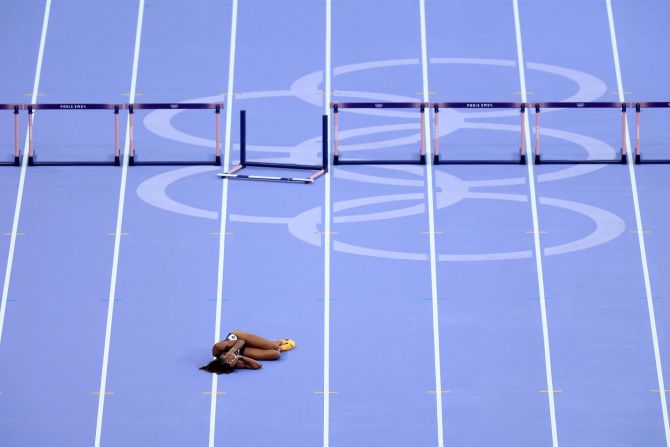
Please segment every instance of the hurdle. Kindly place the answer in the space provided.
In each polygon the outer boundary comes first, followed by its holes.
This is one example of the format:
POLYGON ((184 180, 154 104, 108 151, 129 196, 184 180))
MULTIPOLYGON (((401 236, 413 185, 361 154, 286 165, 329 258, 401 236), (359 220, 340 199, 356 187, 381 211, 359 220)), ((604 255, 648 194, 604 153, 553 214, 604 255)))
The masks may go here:
POLYGON ((20 166, 21 163, 20 158, 19 133, 19 110, 23 107, 19 105, 5 104, 0 104, 0 110, 9 110, 13 111, 14 119, 14 157, 13 161, 0 161, 0 166, 20 166))
POLYGON ((641 115, 641 108, 670 108, 670 102, 640 102, 635 104, 636 117, 635 132, 635 164, 670 164, 670 159, 643 159, 641 155, 640 137, 641 115))
POLYGON ((136 166, 221 166, 221 151, 220 118, 220 114, 223 104, 215 103, 139 103, 128 105, 129 123, 129 166, 136 166), (204 110, 210 109, 215 111, 215 156, 213 161, 163 160, 138 160, 135 142, 134 129, 134 118, 135 110, 204 110))
POLYGON ((217 174, 219 177, 232 179, 249 180, 269 181, 293 183, 303 183, 307 184, 312 183, 319 177, 328 172, 328 136, 329 124, 327 115, 322 115, 322 161, 321 165, 307 165, 286 163, 251 161, 247 160, 246 133, 246 110, 240 110, 240 162, 227 172, 217 174), (307 177, 291 177, 237 174, 246 167, 276 168, 285 169, 308 170, 316 171, 307 177))
POLYGON ((119 111, 123 106, 116 104, 78 104, 46 103, 44 104, 31 104, 27 106, 28 116, 28 139, 29 143, 28 166, 120 166, 119 125, 119 111), (70 110, 74 111, 93 110, 114 110, 114 133, 115 137, 114 150, 114 156, 113 160, 107 161, 39 161, 36 156, 33 137, 33 115, 35 110, 70 110))
POLYGON ((511 102, 439 102, 430 104, 434 110, 434 146, 433 165, 526 165, 526 144, 525 139, 527 103, 511 102), (439 132, 439 112, 440 108, 447 109, 518 109, 520 112, 520 132, 521 136, 519 154, 519 158, 515 160, 489 159, 476 160, 470 159, 445 159, 440 157, 439 132))
POLYGON ((627 103, 615 102, 545 102, 541 103, 534 103, 535 111, 535 164, 620 164, 626 164, 627 160, 626 135, 627 123, 626 119, 627 103), (602 108, 620 108, 621 112, 621 128, 622 136, 620 152, 620 158, 616 159, 587 159, 583 160, 571 159, 553 159, 547 160, 541 158, 540 147, 540 137, 541 133, 540 122, 541 108, 550 109, 557 109, 574 108, 579 109, 602 108))
POLYGON ((334 121, 333 156, 333 165, 402 165, 415 164, 424 165, 426 152, 425 147, 425 124, 424 115, 427 104, 418 102, 400 102, 396 103, 332 103, 331 108, 333 109, 334 121), (419 157, 416 159, 383 159, 379 160, 365 159, 343 159, 340 157, 339 142, 339 109, 418 109, 420 113, 420 136, 419 157))

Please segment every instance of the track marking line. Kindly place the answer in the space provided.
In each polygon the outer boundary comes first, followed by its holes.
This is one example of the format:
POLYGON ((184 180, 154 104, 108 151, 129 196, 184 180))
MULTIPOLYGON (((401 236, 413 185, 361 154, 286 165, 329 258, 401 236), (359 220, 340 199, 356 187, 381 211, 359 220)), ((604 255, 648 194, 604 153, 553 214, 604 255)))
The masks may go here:
POLYGON ((27 234, 23 232, 5 232, 4 231, 3 236, 24 236, 27 234))
MULTIPOLYGON (((99 391, 95 391, 97 392, 90 392, 91 395, 101 395, 101 392, 99 391)), ((114 393, 115 392, 105 391, 104 394, 107 395, 113 395, 114 393)))
POLYGON ((641 232, 643 234, 652 234, 652 230, 640 230, 642 231, 635 229, 637 230, 629 230, 629 234, 631 234, 635 235, 640 233, 641 232))
POLYGON ((206 391, 201 393, 204 395, 215 395, 213 394, 220 395, 224 395, 227 393, 224 391, 215 391, 217 392, 210 391, 206 391))
MULTIPOLYGON (((329 447, 330 391, 330 306, 331 298, 330 294, 331 268, 331 235, 332 231, 331 206, 331 180, 332 166, 330 154, 332 146, 330 125, 329 121, 328 131, 328 171, 324 176, 324 211, 323 215, 324 225, 324 301, 323 354, 323 437, 322 441, 323 447, 329 447)), ((332 69, 331 51, 332 47, 332 0, 326 0, 325 9, 325 32, 324 103, 324 113, 330 117, 330 103, 332 99, 331 73, 332 69)))
POLYGON ((560 390, 540 390, 537 392, 544 393, 561 393, 564 391, 560 390))
MULTIPOLYGON (((440 348, 437 277, 437 261, 435 235, 435 216, 432 149, 430 119, 430 112, 424 114, 426 153, 426 191, 428 213, 429 237, 431 290, 432 318, 434 356, 435 390, 442 390, 440 348)), ((429 102, 428 64, 426 19, 425 0, 419 0, 420 12, 421 44, 422 78, 422 86, 424 90, 423 102, 429 102)), ((436 393, 436 422, 438 447, 444 447, 443 411, 442 393, 436 393)))
POLYGON ((325 395, 327 394, 332 395, 339 394, 339 392, 337 391, 315 391, 314 394, 325 395))
MULTIPOLYGON (((28 157, 29 153, 28 146, 28 129, 27 131, 24 146, 16 200, 8 253, 1 301, 0 302, 0 344, 2 340, 8 294, 10 284, 19 223, 26 177, 26 168, 28 164, 28 157)), ((32 94, 31 99, 31 103, 36 103, 37 100, 42 68, 45 45, 49 21, 51 5, 51 0, 47 0, 45 6, 39 47, 32 94)), ((33 114, 33 123, 35 118, 33 114)))
MULTIPOLYGON (((95 436, 95 447, 99 447, 101 442, 102 428, 108 371, 113 317, 117 283, 119 258, 126 190, 129 155, 129 137, 130 121, 128 116, 126 124, 126 134, 124 148, 117 214, 114 247, 110 283, 109 296, 101 374, 95 436)), ((129 102, 134 104, 136 88, 143 20, 145 1, 141 0, 139 2, 135 38, 129 102)))
POLYGON ((127 236, 130 234, 127 232, 119 232, 121 233, 113 232, 109 232, 105 234, 108 236, 127 236))
MULTIPOLYGON (((225 108, 226 112, 226 123, 224 149, 223 169, 227 169, 230 164, 230 158, 232 130, 232 117, 234 94, 234 81, 236 50, 237 21, 238 17, 238 0, 233 0, 232 5, 229 56, 228 85, 227 90, 228 101, 225 108)), ((224 268, 227 215, 229 180, 224 178, 222 182, 222 189, 219 236, 219 245, 217 275, 216 306, 214 338, 215 343, 220 341, 223 294, 224 268)), ((208 443, 209 447, 214 447, 215 440, 216 416, 218 389, 218 378, 217 374, 212 374, 210 412, 208 443)))
MULTIPOLYGON (((644 280, 648 311, 659 390, 665 390, 664 380, 656 322, 652 291, 646 251, 643 226, 640 208, 633 155, 629 149, 627 154, 629 175, 634 207, 639 247, 644 280)), ((620 103, 624 101, 624 92, 619 54, 611 0, 606 0, 606 4, 610 34, 619 98, 620 103)), ((667 403, 665 393, 659 393, 666 441, 666 446, 670 446, 670 425, 668 415, 667 403)), ((626 120, 625 135, 626 141, 622 142, 627 148, 631 148, 628 123, 626 120)))
MULTIPOLYGON (((529 191, 533 225, 534 246, 542 328, 546 378, 552 440, 552 447, 558 447, 558 439, 554 396, 555 392, 553 381, 549 335, 542 258, 542 248, 540 240, 540 233, 535 182, 534 165, 532 157, 528 157, 527 167, 529 182, 529 191)), ((517 53, 517 58, 522 96, 522 102, 527 102, 527 93, 520 23, 518 0, 513 0, 513 7, 517 53)), ((531 140, 528 113, 524 113, 526 147, 531 148, 531 140)))
POLYGON ((450 394, 451 392, 451 390, 440 390, 439 392, 435 390, 429 390, 428 389, 427 394, 450 394))

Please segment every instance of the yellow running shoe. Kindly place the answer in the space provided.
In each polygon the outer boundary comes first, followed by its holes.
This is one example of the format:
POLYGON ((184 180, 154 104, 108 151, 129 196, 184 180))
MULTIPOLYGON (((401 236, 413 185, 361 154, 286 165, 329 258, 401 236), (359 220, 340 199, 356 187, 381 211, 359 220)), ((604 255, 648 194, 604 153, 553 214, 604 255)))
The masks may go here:
POLYGON ((294 341, 290 339, 282 339, 280 344, 279 349, 282 352, 287 351, 293 349, 296 345, 295 341, 294 341))

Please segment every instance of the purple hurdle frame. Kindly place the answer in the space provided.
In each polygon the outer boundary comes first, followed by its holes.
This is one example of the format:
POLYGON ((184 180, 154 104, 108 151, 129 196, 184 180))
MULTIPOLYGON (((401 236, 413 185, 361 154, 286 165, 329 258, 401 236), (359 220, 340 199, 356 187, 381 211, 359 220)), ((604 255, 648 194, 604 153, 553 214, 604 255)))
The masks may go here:
POLYGON ((434 110, 434 146, 433 165, 504 165, 515 164, 526 165, 526 144, 525 140, 526 122, 526 112, 527 104, 514 102, 509 103, 495 102, 439 102, 431 104, 434 110), (483 160, 461 159, 440 159, 439 131, 439 108, 466 109, 519 109, 520 113, 520 121, 521 137, 519 153, 519 158, 516 160, 507 160, 493 159, 483 160))
POLYGON ((293 183, 303 183, 307 184, 312 183, 319 177, 328 172, 328 132, 329 128, 328 115, 322 115, 322 161, 321 165, 305 165, 286 163, 277 163, 253 161, 247 161, 246 134, 246 110, 240 110, 240 159, 239 163, 226 172, 217 174, 219 177, 232 179, 249 180, 269 181, 293 183), (247 167, 254 167, 275 168, 305 170, 311 170, 316 171, 307 177, 291 177, 239 174, 238 172, 247 167))
POLYGON ((641 127, 641 108, 670 108, 670 102, 641 102, 639 103, 635 103, 636 114, 635 137, 635 164, 670 164, 670 159, 643 159, 641 155, 640 133, 641 127))
POLYGON ((535 111, 535 164, 627 164, 626 122, 626 117, 627 103, 615 102, 547 102, 543 103, 534 103, 535 111), (621 126, 622 138, 620 152, 620 158, 616 159, 591 159, 581 160, 571 159, 547 160, 541 158, 540 149, 540 138, 541 133, 540 122, 541 108, 559 109, 570 108, 584 109, 591 108, 621 108, 621 126))
POLYGON ((28 114, 28 135, 29 143, 28 166, 120 166, 119 130, 118 122, 119 118, 119 111, 122 106, 115 104, 31 104, 27 106, 28 114), (38 161, 35 152, 33 136, 33 115, 35 110, 114 110, 115 135, 114 159, 109 161, 38 161))
POLYGON ((417 164, 424 165, 426 152, 425 141, 425 121, 424 117, 425 109, 429 104, 418 102, 410 102, 402 103, 332 103, 331 107, 333 110, 334 122, 333 161, 334 165, 394 165, 417 164), (339 142, 339 109, 419 109, 420 113, 420 138, 419 155, 418 159, 409 160, 395 159, 378 160, 364 159, 343 159, 340 157, 339 142))
POLYGON ((19 112, 22 107, 21 105, 4 104, 0 104, 0 110, 9 110, 13 111, 14 119, 14 157, 13 161, 7 161, 9 162, 1 161, 0 166, 20 166, 21 163, 20 158, 19 133, 19 112))
POLYGON ((208 165, 221 166, 221 159, 220 116, 221 110, 225 105, 218 103, 138 103, 138 104, 128 104, 129 122, 129 166, 199 166, 208 165), (137 160, 136 153, 134 133, 134 110, 198 110, 209 109, 215 111, 215 157, 213 161, 197 161, 151 160, 143 161, 137 160))

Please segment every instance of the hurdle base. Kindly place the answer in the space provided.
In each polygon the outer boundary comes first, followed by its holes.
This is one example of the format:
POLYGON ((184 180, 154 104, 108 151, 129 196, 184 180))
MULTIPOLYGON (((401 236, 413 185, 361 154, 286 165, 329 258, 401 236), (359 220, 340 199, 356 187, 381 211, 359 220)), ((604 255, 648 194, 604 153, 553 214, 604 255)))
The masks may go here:
MULTIPOLYGON (((51 161, 38 161, 35 155, 28 157, 28 166, 51 166, 55 167, 82 166, 82 167, 89 166, 119 166, 118 156, 117 158, 116 156, 114 161, 57 161, 59 160, 51 161)), ((16 165, 17 166, 21 165, 19 161, 16 165)))
POLYGON ((640 165, 645 164, 670 164, 670 159, 649 159, 645 160, 641 159, 636 159, 635 165, 636 164, 640 165))
POLYGON ((221 166, 221 160, 220 156, 217 156, 214 161, 189 161, 167 160, 146 160, 148 161, 137 160, 133 154, 129 158, 129 166, 221 166))
POLYGON ((420 159, 416 160, 339 160, 333 164, 342 165, 425 165, 425 156, 420 159))
POLYGON ((439 155, 434 155, 433 164, 436 165, 525 165, 527 161, 525 155, 520 155, 518 160, 478 160, 456 159, 441 159, 439 155))
POLYGON ((13 160, 13 161, 4 162, 0 162, 0 166, 21 166, 21 163, 20 156, 15 156, 13 160))
POLYGON ((326 168, 321 166, 307 165, 256 162, 245 162, 235 166, 226 172, 217 174, 221 178, 244 180, 269 181, 272 182, 297 183, 310 184, 319 177, 323 175, 327 172, 326 168), (255 175, 237 174, 247 167, 254 167, 277 168, 289 169, 310 170, 316 171, 308 177, 287 177, 277 176, 255 175))
POLYGON ((627 156, 622 154, 620 159, 606 159, 584 160, 559 160, 543 160, 540 155, 535 155, 535 164, 537 165, 541 164, 550 165, 586 165, 609 164, 627 164, 627 156))

